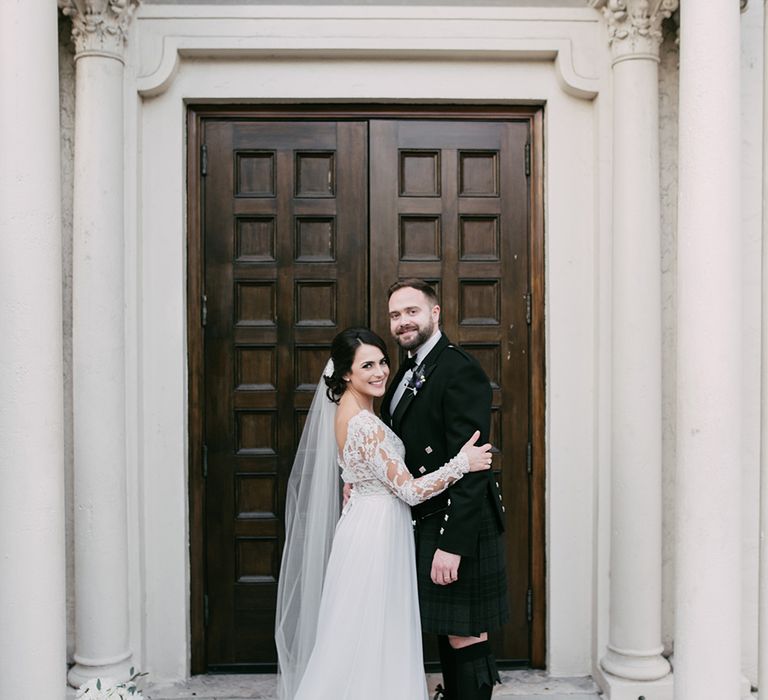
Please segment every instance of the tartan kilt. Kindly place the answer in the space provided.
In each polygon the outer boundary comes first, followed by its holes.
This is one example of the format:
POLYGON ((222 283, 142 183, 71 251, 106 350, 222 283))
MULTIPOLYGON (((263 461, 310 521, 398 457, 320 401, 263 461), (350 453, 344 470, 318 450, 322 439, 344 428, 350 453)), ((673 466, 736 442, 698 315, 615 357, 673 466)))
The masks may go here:
POLYGON ((483 504, 476 557, 462 556, 458 572, 458 581, 442 587, 433 583, 430 575, 434 553, 438 546, 439 530, 443 521, 441 512, 415 522, 418 591, 421 617, 423 631, 440 635, 475 636, 501 627, 509 618, 503 541, 496 524, 495 515, 487 505, 483 504))

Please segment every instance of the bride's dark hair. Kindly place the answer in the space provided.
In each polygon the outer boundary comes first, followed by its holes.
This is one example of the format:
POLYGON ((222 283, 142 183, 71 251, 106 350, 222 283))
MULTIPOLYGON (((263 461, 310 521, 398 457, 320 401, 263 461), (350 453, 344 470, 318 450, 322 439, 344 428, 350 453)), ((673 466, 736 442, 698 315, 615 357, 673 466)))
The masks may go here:
POLYGON ((349 328, 336 335, 332 342, 331 349, 331 357, 334 367, 333 373, 329 376, 325 374, 324 379, 327 386, 326 395, 332 401, 337 403, 346 389, 347 382, 343 378, 351 369, 355 354, 359 346, 364 344, 374 346, 381 350, 388 364, 389 358, 385 342, 379 335, 367 328, 349 328))

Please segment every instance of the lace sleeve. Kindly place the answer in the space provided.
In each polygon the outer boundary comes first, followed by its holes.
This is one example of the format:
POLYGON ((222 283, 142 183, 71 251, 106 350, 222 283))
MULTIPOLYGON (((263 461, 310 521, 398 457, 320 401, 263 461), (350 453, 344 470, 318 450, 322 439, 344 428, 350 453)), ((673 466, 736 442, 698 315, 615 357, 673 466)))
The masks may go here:
POLYGON ((410 505, 416 505, 442 492, 469 471, 469 464, 467 456, 461 452, 439 469, 416 479, 411 475, 401 457, 387 446, 384 427, 372 421, 366 421, 361 427, 358 446, 359 456, 371 466, 375 475, 392 490, 394 494, 410 505))

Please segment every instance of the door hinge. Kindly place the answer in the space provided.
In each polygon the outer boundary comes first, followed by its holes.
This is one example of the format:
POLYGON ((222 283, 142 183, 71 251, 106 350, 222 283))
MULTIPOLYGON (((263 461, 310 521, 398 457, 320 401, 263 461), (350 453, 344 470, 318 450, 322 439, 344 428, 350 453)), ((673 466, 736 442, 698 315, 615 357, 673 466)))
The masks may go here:
POLYGON ((202 293, 201 300, 201 325, 206 327, 207 321, 207 316, 208 312, 207 307, 207 295, 202 293))
POLYGON ((533 597, 532 589, 528 588, 526 596, 526 609, 527 621, 531 622, 533 618, 533 605, 532 601, 533 597))
POLYGON ((525 143, 525 175, 530 177, 531 169, 531 152, 530 143, 525 143))
POLYGON ((207 592, 204 596, 204 623, 207 627, 209 623, 209 602, 208 595, 207 592))
POLYGON ((207 479, 208 473, 208 449, 206 443, 203 446, 203 477, 207 479))
POLYGON ((207 176, 207 162, 208 158, 207 151, 207 145, 203 144, 202 143, 200 151, 200 172, 202 176, 207 176))
POLYGON ((525 301, 525 311, 526 323, 530 326, 532 319, 532 294, 529 292, 524 295, 525 301))
POLYGON ((530 476, 532 473, 532 444, 528 441, 526 451, 526 460, 527 472, 530 476))

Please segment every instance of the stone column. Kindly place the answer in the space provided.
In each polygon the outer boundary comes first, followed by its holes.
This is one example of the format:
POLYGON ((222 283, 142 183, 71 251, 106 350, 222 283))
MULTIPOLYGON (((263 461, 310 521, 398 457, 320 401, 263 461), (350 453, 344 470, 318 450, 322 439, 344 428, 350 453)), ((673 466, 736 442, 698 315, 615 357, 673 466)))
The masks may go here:
POLYGON ((55 7, 44 2, 0 2, 0 44, 3 48, 0 64, 0 216, 0 370, 0 582, 0 698, 40 697, 57 698, 64 694, 66 667, 63 400, 62 282, 60 206, 60 170, 57 13, 55 7))
POLYGON ((661 482, 662 427, 661 422, 661 287, 658 71, 662 21, 677 8, 677 0, 650 3, 646 0, 592 0, 606 17, 613 60, 613 217, 612 245, 612 427, 610 609, 609 644, 601 663, 609 698, 653 699, 670 696, 671 682, 648 684, 669 676, 669 663, 661 654, 662 511, 661 482))
POLYGON ((738 1, 702 2, 687 0, 681 3, 679 121, 678 286, 676 552, 675 700, 740 698, 741 540, 740 441, 741 423, 741 223, 739 214, 740 154, 740 10, 738 1))
POLYGON ((125 423, 124 294, 123 57, 127 26, 138 0, 58 0, 64 13, 72 17, 76 52, 76 89, 73 238, 73 374, 74 432, 76 663, 69 673, 70 684, 77 686, 93 676, 126 678, 131 664, 128 620, 125 423))
POLYGON ((759 563, 759 607, 758 630, 758 689, 764 697, 768 696, 768 49, 768 0, 764 4, 764 28, 763 125, 763 222, 762 233, 762 293, 761 384, 760 514, 759 563))

